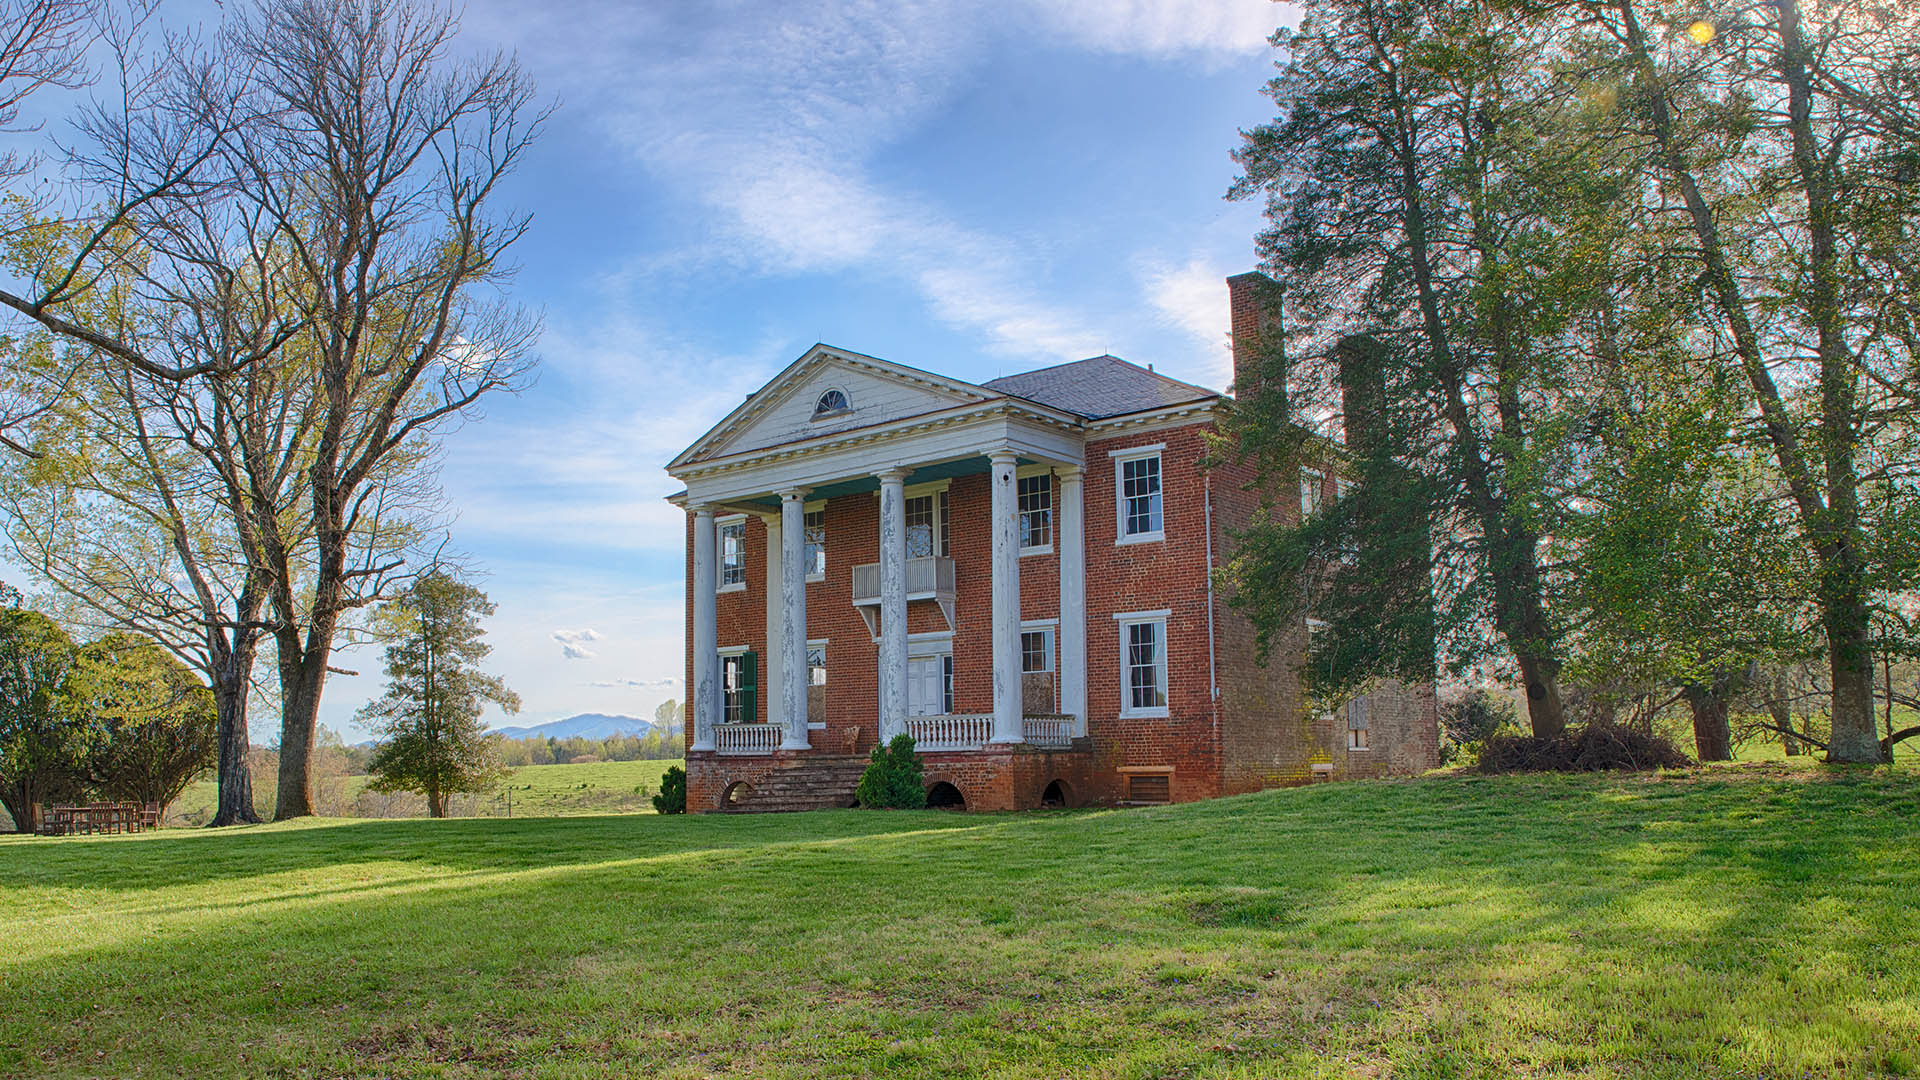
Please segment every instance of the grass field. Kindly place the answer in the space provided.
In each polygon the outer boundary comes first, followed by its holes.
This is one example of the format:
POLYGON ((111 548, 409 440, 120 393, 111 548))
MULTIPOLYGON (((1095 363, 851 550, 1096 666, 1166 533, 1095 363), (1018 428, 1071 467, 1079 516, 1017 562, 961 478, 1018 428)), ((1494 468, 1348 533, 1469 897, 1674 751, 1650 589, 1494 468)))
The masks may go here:
POLYGON ((1920 1069, 1920 780, 1911 768, 1830 774, 1810 767, 1745 766, 1636 778, 1453 778, 1328 785, 1151 810, 980 816, 846 811, 784 816, 324 822, 92 839, 0 838, 0 1076, 1057 1077, 1453 1076, 1764 1077, 1911 1075, 1920 1069))
MULTIPOLYGON (((668 767, 683 764, 678 759, 529 766, 517 768, 494 794, 457 797, 453 808, 456 816, 519 816, 563 816, 589 814, 652 812, 651 795, 659 790, 660 778, 668 767)), ((170 824, 197 826, 210 818, 217 794, 215 783, 210 777, 191 785, 169 809, 170 824)), ((367 782, 365 775, 317 778, 315 795, 318 810, 348 815, 367 782)), ((363 816, 418 817, 427 815, 425 800, 417 795, 397 795, 360 808, 374 811, 363 816)), ((256 770, 255 803, 263 817, 271 817, 274 803, 271 776, 256 770)))

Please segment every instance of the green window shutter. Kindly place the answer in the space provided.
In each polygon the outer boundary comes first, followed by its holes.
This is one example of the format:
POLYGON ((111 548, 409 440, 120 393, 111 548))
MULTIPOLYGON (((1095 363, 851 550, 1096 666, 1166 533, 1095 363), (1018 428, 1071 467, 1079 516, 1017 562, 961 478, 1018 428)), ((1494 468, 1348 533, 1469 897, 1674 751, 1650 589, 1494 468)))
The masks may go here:
POLYGON ((740 691, 742 695, 742 722, 752 723, 758 720, 757 654, 750 650, 740 655, 740 691))

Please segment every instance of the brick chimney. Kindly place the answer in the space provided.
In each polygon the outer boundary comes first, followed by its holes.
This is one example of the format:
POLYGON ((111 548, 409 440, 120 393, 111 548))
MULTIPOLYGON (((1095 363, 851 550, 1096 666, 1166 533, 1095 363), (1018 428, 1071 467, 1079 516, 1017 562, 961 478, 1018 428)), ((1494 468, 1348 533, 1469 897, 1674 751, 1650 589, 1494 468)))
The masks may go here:
POLYGON ((1233 392, 1237 399, 1244 401, 1274 385, 1284 396, 1286 363, 1281 335, 1281 290, 1266 274, 1255 271, 1231 276, 1226 279, 1230 302, 1231 345, 1234 370, 1233 392))

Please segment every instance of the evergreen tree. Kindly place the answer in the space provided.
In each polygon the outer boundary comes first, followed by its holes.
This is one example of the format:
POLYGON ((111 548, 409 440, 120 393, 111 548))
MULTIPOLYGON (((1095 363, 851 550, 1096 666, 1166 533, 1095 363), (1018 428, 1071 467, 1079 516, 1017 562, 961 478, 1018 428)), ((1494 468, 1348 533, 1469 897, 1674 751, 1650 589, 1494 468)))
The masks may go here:
POLYGON ((491 651, 478 620, 496 611, 483 592, 437 568, 416 580, 400 597, 381 606, 380 617, 396 641, 386 649, 387 690, 359 711, 358 719, 374 727, 382 740, 370 764, 373 791, 412 790, 426 795, 432 817, 445 817, 450 794, 488 790, 500 778, 496 737, 486 734, 480 717, 489 701, 510 713, 518 711, 520 700, 498 677, 483 673, 476 665, 491 651))
POLYGON ((0 608, 0 797, 19 832, 34 828, 33 807, 83 796, 85 759, 98 739, 98 730, 74 704, 68 686, 76 661, 76 650, 66 633, 46 615, 16 608, 0 608))

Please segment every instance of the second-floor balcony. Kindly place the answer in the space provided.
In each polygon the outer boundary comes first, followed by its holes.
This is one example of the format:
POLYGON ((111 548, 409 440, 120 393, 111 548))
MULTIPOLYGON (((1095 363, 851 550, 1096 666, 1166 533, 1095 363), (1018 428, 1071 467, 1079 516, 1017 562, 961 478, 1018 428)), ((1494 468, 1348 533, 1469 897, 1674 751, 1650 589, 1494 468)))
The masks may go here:
MULTIPOLYGON (((954 560, 950 557, 924 556, 906 559, 906 601, 931 600, 939 604, 950 629, 954 628, 956 585, 954 560)), ((878 635, 878 614, 881 601, 881 563, 858 564, 853 568, 852 602, 864 617, 871 633, 878 635)))

